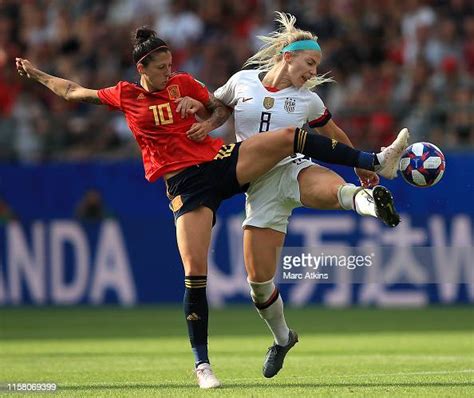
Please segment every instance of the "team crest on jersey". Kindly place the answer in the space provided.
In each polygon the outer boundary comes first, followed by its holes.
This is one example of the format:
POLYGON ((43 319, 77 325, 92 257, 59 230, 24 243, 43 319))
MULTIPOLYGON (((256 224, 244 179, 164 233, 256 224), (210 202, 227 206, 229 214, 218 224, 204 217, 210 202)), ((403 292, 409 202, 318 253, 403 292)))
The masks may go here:
POLYGON ((172 85, 168 87, 167 88, 167 89, 170 100, 175 100, 181 97, 179 87, 178 85, 172 85))
POLYGON ((266 109, 271 109, 274 105, 274 98, 270 97, 265 97, 263 101, 263 104, 266 109))
POLYGON ((284 108, 288 113, 294 112, 296 103, 296 99, 287 97, 285 101, 284 108))

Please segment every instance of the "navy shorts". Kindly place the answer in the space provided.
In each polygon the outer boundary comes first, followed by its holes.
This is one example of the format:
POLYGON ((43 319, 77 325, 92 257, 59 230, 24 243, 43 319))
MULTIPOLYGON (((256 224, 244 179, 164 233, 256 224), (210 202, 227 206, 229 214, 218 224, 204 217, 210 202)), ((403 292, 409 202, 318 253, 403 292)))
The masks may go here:
POLYGON ((213 211, 213 226, 215 222, 216 212, 222 201, 235 195, 246 191, 249 184, 242 186, 239 185, 236 175, 236 169, 239 149, 241 142, 222 146, 218 153, 212 161, 189 167, 166 181, 167 189, 167 194, 170 200, 170 208, 173 212, 176 221, 180 216, 201 206, 207 207, 213 211))

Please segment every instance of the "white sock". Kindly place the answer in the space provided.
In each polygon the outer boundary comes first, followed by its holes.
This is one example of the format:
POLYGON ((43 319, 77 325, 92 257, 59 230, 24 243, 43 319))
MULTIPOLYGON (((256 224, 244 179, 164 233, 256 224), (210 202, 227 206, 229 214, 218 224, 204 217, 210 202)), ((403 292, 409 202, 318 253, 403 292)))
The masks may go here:
POLYGON ((352 184, 344 184, 339 187, 337 194, 339 203, 343 209, 348 210, 352 210, 356 211, 360 215, 377 217, 375 208, 375 204, 372 195, 372 189, 366 189, 362 187, 358 187, 352 184))
POLYGON ((375 165, 374 169, 377 171, 381 168, 385 159, 385 155, 383 151, 380 151, 382 152, 376 154, 377 159, 379 163, 379 165, 375 165))
POLYGON ((283 311, 284 307, 281 297, 272 279, 263 283, 248 281, 251 289, 250 291, 252 299, 260 316, 266 323, 273 335, 276 344, 283 346, 288 345, 289 329, 286 323, 283 311))

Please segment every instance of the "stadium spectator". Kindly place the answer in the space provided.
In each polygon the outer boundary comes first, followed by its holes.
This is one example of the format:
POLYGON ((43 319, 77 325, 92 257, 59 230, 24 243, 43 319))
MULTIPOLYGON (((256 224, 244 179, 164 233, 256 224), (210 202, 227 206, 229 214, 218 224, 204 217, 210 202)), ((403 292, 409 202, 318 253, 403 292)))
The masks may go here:
MULTIPOLYGON (((230 0, 196 2, 192 0, 110 0, 101 2, 65 0, 61 1, 34 1, 4 0, 0 5, 0 143, 9 143, 0 150, 0 160, 38 161, 56 159, 111 157, 138 157, 138 152, 115 119, 115 115, 103 110, 93 110, 91 106, 59 105, 51 95, 37 88, 28 89, 32 96, 28 103, 41 108, 43 117, 50 119, 55 138, 43 140, 44 134, 35 130, 44 127, 29 120, 29 137, 20 144, 13 144, 13 110, 24 112, 25 101, 20 94, 26 91, 25 83, 14 78, 12 61, 20 52, 49 72, 68 76, 83 84, 93 87, 107 86, 122 78, 132 81, 137 78, 126 43, 131 27, 148 23, 168 31, 170 26, 181 26, 183 34, 172 33, 173 46, 180 56, 175 62, 175 69, 191 72, 214 90, 241 67, 243 63, 255 50, 256 34, 264 34, 272 30, 272 12, 276 9, 292 12, 304 22, 303 26, 317 34, 326 53, 320 70, 330 72, 340 84, 330 84, 318 88, 318 93, 331 106, 336 120, 354 134, 355 143, 375 150, 385 140, 368 136, 373 113, 390 112, 397 129, 411 112, 416 112, 420 94, 427 89, 437 93, 442 89, 451 58, 456 60, 456 73, 463 77, 451 91, 455 92, 461 87, 474 92, 474 8, 469 0, 412 0, 379 2, 351 0, 286 1, 250 0, 236 1, 230 0), (83 150, 83 140, 71 132, 70 120, 88 119, 94 112, 94 129, 106 129, 110 135, 110 143, 93 143, 102 151, 83 150), (384 88, 384 101, 379 103, 373 100, 373 87, 360 83, 369 81, 379 88, 387 84, 384 75, 388 62, 393 68, 392 83, 384 88), (26 154, 31 146, 33 154, 26 154)), ((459 146, 459 140, 451 138, 452 131, 446 118, 420 134, 420 138, 427 140, 440 129, 447 132, 441 146, 459 146)), ((229 138, 234 132, 228 128, 220 132, 229 138)), ((86 138, 95 142, 98 135, 92 134, 86 138)), ((472 113, 473 103, 464 105, 472 113)), ((92 128, 86 121, 84 129, 92 128)))

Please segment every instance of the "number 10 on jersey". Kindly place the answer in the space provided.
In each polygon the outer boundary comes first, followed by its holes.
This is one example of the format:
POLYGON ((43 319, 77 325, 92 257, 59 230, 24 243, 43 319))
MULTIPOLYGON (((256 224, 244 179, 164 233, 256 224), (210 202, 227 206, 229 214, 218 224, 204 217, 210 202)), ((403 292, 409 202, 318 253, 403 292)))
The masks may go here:
POLYGON ((155 124, 155 125, 159 126, 160 125, 165 125, 173 123, 173 116, 171 108, 170 103, 164 103, 166 104, 154 105, 150 106, 149 108, 153 113, 155 124), (167 117, 165 117, 164 109, 165 111, 166 109, 167 117))

